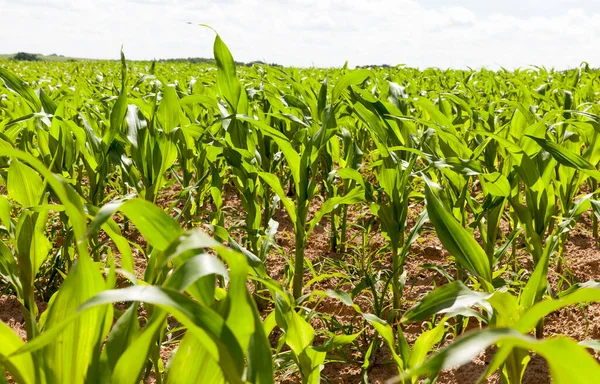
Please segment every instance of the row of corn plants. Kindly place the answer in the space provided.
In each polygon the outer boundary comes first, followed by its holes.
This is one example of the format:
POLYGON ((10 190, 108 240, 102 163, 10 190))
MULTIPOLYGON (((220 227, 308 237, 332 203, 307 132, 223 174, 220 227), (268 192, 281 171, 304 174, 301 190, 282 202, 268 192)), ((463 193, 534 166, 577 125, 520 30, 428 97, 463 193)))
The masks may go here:
POLYGON ((481 380, 497 371, 504 383, 521 383, 532 351, 546 359, 555 383, 594 382, 600 367, 585 348, 598 349, 599 342, 544 335, 544 319, 553 312, 571 305, 600 301, 600 285, 570 275, 567 251, 571 229, 584 225, 598 247, 600 135, 598 72, 584 63, 580 68, 562 72, 542 68, 510 71, 413 69, 402 67, 383 69, 301 69, 259 65, 237 68, 230 50, 217 34, 214 44, 214 64, 128 62, 122 52, 120 62, 28 63, 0 61, 0 287, 22 304, 25 334, 22 338, 4 322, 0 326, 0 363, 8 380, 23 383, 141 382, 197 382, 268 383, 293 378, 306 384, 327 380, 322 367, 333 362, 359 366, 365 382, 381 354, 391 355, 395 382, 415 383, 423 376, 435 381, 441 371, 466 362, 491 345, 499 347, 481 380), (445 265, 424 265, 448 281, 416 301, 405 297, 409 282, 418 272, 406 265, 425 235, 437 237, 448 255, 445 265), (351 321, 341 322, 318 308, 331 299, 354 314, 351 321), (319 258, 307 257, 313 238, 325 230, 328 249, 319 258), (410 323, 423 323, 427 329, 411 342, 405 332, 410 323), (384 249, 372 249, 370 239, 384 238, 384 249), (284 265, 283 275, 273 275, 273 264, 284 265), (290 237, 290 247, 281 247, 277 239, 290 237), (480 329, 463 334, 470 321, 480 329), (550 283, 549 273, 561 277, 550 283))

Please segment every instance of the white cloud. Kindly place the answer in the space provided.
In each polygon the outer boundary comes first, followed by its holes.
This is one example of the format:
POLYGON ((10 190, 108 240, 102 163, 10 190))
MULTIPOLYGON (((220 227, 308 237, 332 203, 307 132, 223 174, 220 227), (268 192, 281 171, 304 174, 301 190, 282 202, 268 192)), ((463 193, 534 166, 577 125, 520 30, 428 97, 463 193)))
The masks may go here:
POLYGON ((462 67, 497 66, 513 67, 533 64, 563 68, 577 65, 583 60, 600 67, 600 51, 593 48, 600 35, 600 7, 594 0, 540 0, 526 1, 422 0, 206 0, 202 1, 182 0, 59 0, 43 2, 39 0, 0 0, 0 23, 4 32, 0 37, 0 52, 26 51, 84 57, 117 58, 122 43, 128 58, 139 59, 178 57, 212 57, 213 31, 186 23, 207 23, 219 32, 237 60, 248 61, 257 59, 297 66, 340 66, 347 60, 353 65, 389 63, 415 66, 462 67))

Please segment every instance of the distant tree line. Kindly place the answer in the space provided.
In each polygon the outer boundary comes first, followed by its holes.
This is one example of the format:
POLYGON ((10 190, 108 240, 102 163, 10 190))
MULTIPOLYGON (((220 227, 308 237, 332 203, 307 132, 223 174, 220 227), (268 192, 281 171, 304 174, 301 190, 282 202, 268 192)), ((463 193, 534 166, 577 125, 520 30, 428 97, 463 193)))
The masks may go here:
MULTIPOLYGON (((157 60, 158 62, 169 63, 178 63, 182 62, 195 64, 200 63, 215 64, 215 60, 211 58, 189 57, 191 58, 183 58, 161 59, 157 60)), ((19 52, 13 56, 13 60, 26 61, 38 61, 43 60, 40 54, 29 53, 25 52, 19 52)), ((241 66, 250 67, 256 64, 259 65, 268 65, 274 67, 282 67, 281 65, 274 63, 268 63, 261 61, 257 60, 246 63, 247 62, 235 62, 236 66, 241 66)), ((64 57, 63 55, 52 54, 48 56, 57 56, 64 57)), ((73 60, 67 60, 70 61, 75 61, 73 60)))
POLYGON ((13 56, 13 59, 23 61, 37 61, 41 60, 38 56, 38 54, 35 54, 23 52, 19 52, 13 56))
MULTIPOLYGON (((168 62, 166 63, 175 62, 195 63, 200 63, 215 64, 215 60, 211 58, 189 57, 191 58, 182 58, 162 59, 156 60, 159 62, 168 62)), ((241 62, 235 61, 236 66, 241 66, 250 67, 255 64, 260 65, 268 65, 274 67, 281 67, 283 66, 276 63, 268 63, 261 61, 257 60, 246 63, 247 62, 241 62)))
POLYGON ((385 64, 381 64, 379 65, 370 65, 358 66, 355 68, 364 69, 369 69, 386 68, 392 68, 396 67, 391 65, 385 64))

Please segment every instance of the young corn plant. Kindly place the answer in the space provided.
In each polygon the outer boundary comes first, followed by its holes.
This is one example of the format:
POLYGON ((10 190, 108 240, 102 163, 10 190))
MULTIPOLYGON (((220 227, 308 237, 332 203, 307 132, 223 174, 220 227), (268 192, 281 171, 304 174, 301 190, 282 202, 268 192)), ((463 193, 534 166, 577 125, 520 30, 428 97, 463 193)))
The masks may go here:
MULTIPOLYGON (((243 255, 226 248, 199 230, 184 232, 173 219, 156 206, 144 200, 134 199, 113 203, 103 207, 86 230, 86 216, 80 199, 69 185, 49 172, 41 162, 19 151, 4 148, 0 154, 29 163, 40 173, 59 198, 72 223, 77 241, 77 261, 36 326, 41 332, 29 336, 26 345, 2 322, 0 334, 5 346, 0 353, 1 365, 21 383, 106 382, 137 383, 144 374, 148 359, 152 360, 158 382, 163 382, 162 371, 155 345, 159 345, 166 326, 167 315, 171 314, 186 326, 186 333, 164 377, 164 382, 228 381, 233 383, 252 382, 273 382, 269 345, 258 313, 246 287, 248 266, 243 255), (89 237, 110 222, 109 217, 118 210, 127 216, 153 247, 153 259, 145 284, 139 284, 131 272, 123 271, 133 284, 125 288, 115 289, 116 271, 114 264, 109 264, 105 275, 92 261, 87 251, 89 237), (140 327, 137 318, 137 304, 130 306, 113 325, 113 308, 110 304, 123 301, 144 302, 149 312, 149 319, 144 327, 140 327), (215 285, 217 275, 223 277, 228 284, 220 287, 215 285), (204 362, 190 369, 189 359, 204 362), (205 252, 212 248, 220 258, 205 252)), ((3 259, 3 273, 15 269, 3 259)), ((29 236, 27 244, 35 244, 33 232, 21 237, 29 236)))
MULTIPOLYGON (((494 327, 517 327, 518 314, 524 314, 533 309, 540 301, 547 284, 546 278, 549 258, 556 252, 559 234, 570 229, 575 219, 585 208, 585 200, 578 202, 578 207, 571 212, 571 217, 561 222, 549 238, 540 260, 526 285, 517 298, 510 293, 494 288, 493 281, 496 258, 488 259, 486 253, 466 229, 451 215, 448 207, 444 207, 443 200, 439 197, 442 193, 441 188, 425 178, 427 183, 425 196, 430 219, 433 224, 444 247, 456 258, 458 263, 473 275, 484 292, 473 292, 460 281, 453 282, 435 290, 405 314, 402 323, 424 320, 434 315, 453 313, 465 314, 476 317, 494 327), (480 314, 471 310, 471 306, 478 306, 486 312, 487 316, 482 318, 480 314), (498 301, 491 300, 495 296, 498 301), (508 301, 512 305, 508 309, 508 301)), ((502 361, 502 377, 508 381, 520 383, 526 364, 526 351, 521 348, 510 348, 502 361)), ((538 324, 535 323, 522 332, 526 333, 536 327, 536 335, 541 338, 538 324)), ((542 323, 544 316, 533 317, 538 323, 542 323)))
POLYGON ((38 335, 39 331, 37 324, 38 309, 35 298, 35 287, 36 277, 42 265, 50 254, 52 246, 46 235, 46 222, 52 206, 47 205, 49 195, 45 192, 46 186, 43 180, 36 171, 21 162, 16 158, 12 158, 8 171, 7 190, 9 199, 15 202, 14 206, 5 196, 1 196, 2 216, 1 220, 9 235, 9 242, 0 241, 0 245, 2 258, 0 274, 6 278, 11 283, 19 300, 23 304, 25 322, 28 339, 33 339, 38 335), (13 220, 12 210, 19 210, 18 219, 13 220))
POLYGON ((461 362, 454 361, 453 365, 469 361, 477 353, 495 344, 499 347, 492 362, 477 382, 481 382, 498 369, 503 382, 513 384, 522 382, 525 370, 530 359, 528 351, 533 351, 543 356, 550 365, 553 379, 563 380, 567 379, 571 382, 585 382, 589 375, 598 369, 598 364, 588 364, 590 354, 584 351, 585 342, 578 343, 566 337, 560 337, 542 341, 534 339, 528 335, 544 317, 557 310, 571 305, 599 301, 600 295, 597 282, 590 282, 575 286, 561 294, 558 299, 548 299, 529 306, 526 297, 531 286, 526 287, 520 298, 507 291, 498 290, 490 294, 472 291, 460 282, 454 282, 432 292, 404 315, 403 322, 421 321, 436 315, 442 316, 459 311, 466 313, 470 311, 474 316, 482 317, 479 312, 473 312, 472 307, 479 308, 484 315, 483 319, 488 322, 489 329, 470 332, 451 343, 448 347, 433 355, 421 367, 413 367, 413 371, 405 373, 401 378, 424 376, 435 377, 443 369, 448 369, 451 356, 461 356, 461 362), (570 368, 561 363, 559 358, 564 358, 562 347, 569 351, 569 356, 576 356, 588 365, 583 370, 570 368), (559 357, 550 352, 559 346, 561 346, 559 357), (472 353, 466 353, 467 348, 473 348, 472 353), (550 347, 555 341, 558 346, 550 347))
MULTIPOLYGON (((383 231, 389 240, 392 256, 392 272, 390 277, 393 299, 393 312, 396 317, 401 306, 401 302, 403 286, 401 279, 404 273, 404 265, 415 236, 411 236, 408 242, 406 238, 406 221, 409 209, 409 201, 416 196, 411 195, 412 184, 417 171, 416 167, 417 161, 421 159, 425 160, 425 155, 414 147, 419 147, 413 126, 397 120, 387 121, 392 113, 400 115, 401 111, 397 108, 402 105, 395 94, 390 94, 389 99, 396 102, 385 105, 378 101, 373 101, 371 96, 358 89, 351 94, 355 101, 353 108, 359 118, 369 129, 376 147, 371 153, 376 156, 376 160, 371 165, 373 169, 377 169, 376 175, 380 190, 377 199, 370 193, 366 194, 371 210, 381 221, 383 231)), ((422 215, 417 221, 413 229, 418 237, 423 224, 427 221, 426 215, 422 215)))
POLYGON ((259 149, 264 143, 255 132, 251 131, 248 123, 237 116, 246 116, 249 110, 247 93, 237 77, 236 66, 230 51, 218 34, 214 43, 214 54, 217 66, 217 87, 224 103, 219 105, 221 116, 220 122, 225 132, 223 155, 231 170, 234 184, 239 193, 245 213, 246 232, 248 237, 247 242, 250 250, 256 254, 259 250, 259 231, 263 222, 261 208, 259 204, 260 190, 258 175, 264 161, 268 163, 269 159, 262 159, 259 149))
POLYGON ((132 180, 138 177, 142 180, 137 186, 138 192, 146 201, 155 202, 161 189, 166 183, 167 172, 174 163, 177 158, 176 136, 181 124, 181 110, 177 93, 175 89, 168 85, 164 85, 161 90, 155 84, 155 97, 151 105, 139 100, 136 105, 132 104, 127 107, 127 112, 124 118, 127 123, 127 139, 131 146, 131 163, 122 162, 122 172, 132 180), (161 98, 158 103, 159 94, 161 98))
MULTIPOLYGON (((368 72, 361 72, 342 77, 334 87, 328 104, 327 80, 322 83, 318 100, 308 103, 313 118, 310 125, 304 122, 301 134, 297 134, 301 140, 295 150, 284 134, 257 120, 246 118, 244 119, 260 130, 264 136, 268 136, 277 144, 284 157, 291 174, 296 199, 294 201, 287 196, 280 180, 273 174, 259 171, 258 176, 278 195, 294 226, 295 244, 293 287, 293 294, 296 299, 302 296, 304 263, 304 253, 308 236, 323 217, 332 211, 339 205, 353 204, 364 200, 364 191, 358 187, 348 192, 343 196, 338 196, 325 201, 312 219, 308 221, 309 205, 318 193, 319 154, 327 149, 327 144, 334 135, 337 129, 337 124, 335 118, 335 110, 344 91, 353 84, 360 84, 367 78, 368 72)), ((298 120, 289 118, 294 121, 298 120)))

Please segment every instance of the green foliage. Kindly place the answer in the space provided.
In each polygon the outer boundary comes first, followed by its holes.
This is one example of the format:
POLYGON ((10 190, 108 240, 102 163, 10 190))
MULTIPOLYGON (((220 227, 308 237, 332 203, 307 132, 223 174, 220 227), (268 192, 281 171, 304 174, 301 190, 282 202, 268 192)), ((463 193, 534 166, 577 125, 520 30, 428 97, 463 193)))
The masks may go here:
POLYGON ((482 379, 498 371, 504 383, 521 383, 531 350, 547 360, 555 382, 593 382, 599 366, 584 348, 599 348, 596 339, 578 342, 562 336, 544 339, 544 320, 555 310, 600 300, 597 282, 580 283, 570 274, 564 260, 570 230, 590 218, 594 240, 598 243, 600 136, 597 71, 584 67, 564 72, 542 69, 488 71, 387 68, 296 69, 263 64, 241 65, 218 34, 214 42, 214 60, 198 62, 127 62, 122 52, 120 62, 4 62, 0 70, 0 288, 22 303, 26 335, 23 340, 5 323, 0 324, 0 367, 19 383, 139 383, 153 376, 157 383, 273 383, 294 374, 305 383, 320 383, 326 363, 345 362, 362 366, 364 378, 383 355, 398 369, 399 381, 417 383, 422 376, 434 381, 441 370, 469 361, 477 352, 496 344, 498 350, 482 379), (448 281, 414 302, 403 295, 420 273, 409 262, 422 238, 436 235, 445 251, 419 267, 448 281), (467 321, 485 324, 485 329, 461 335, 467 321), (410 323, 419 323, 422 331, 413 339, 404 334, 410 323), (548 281, 553 269, 559 282, 548 281), (170 359, 160 357, 169 349, 170 359))

